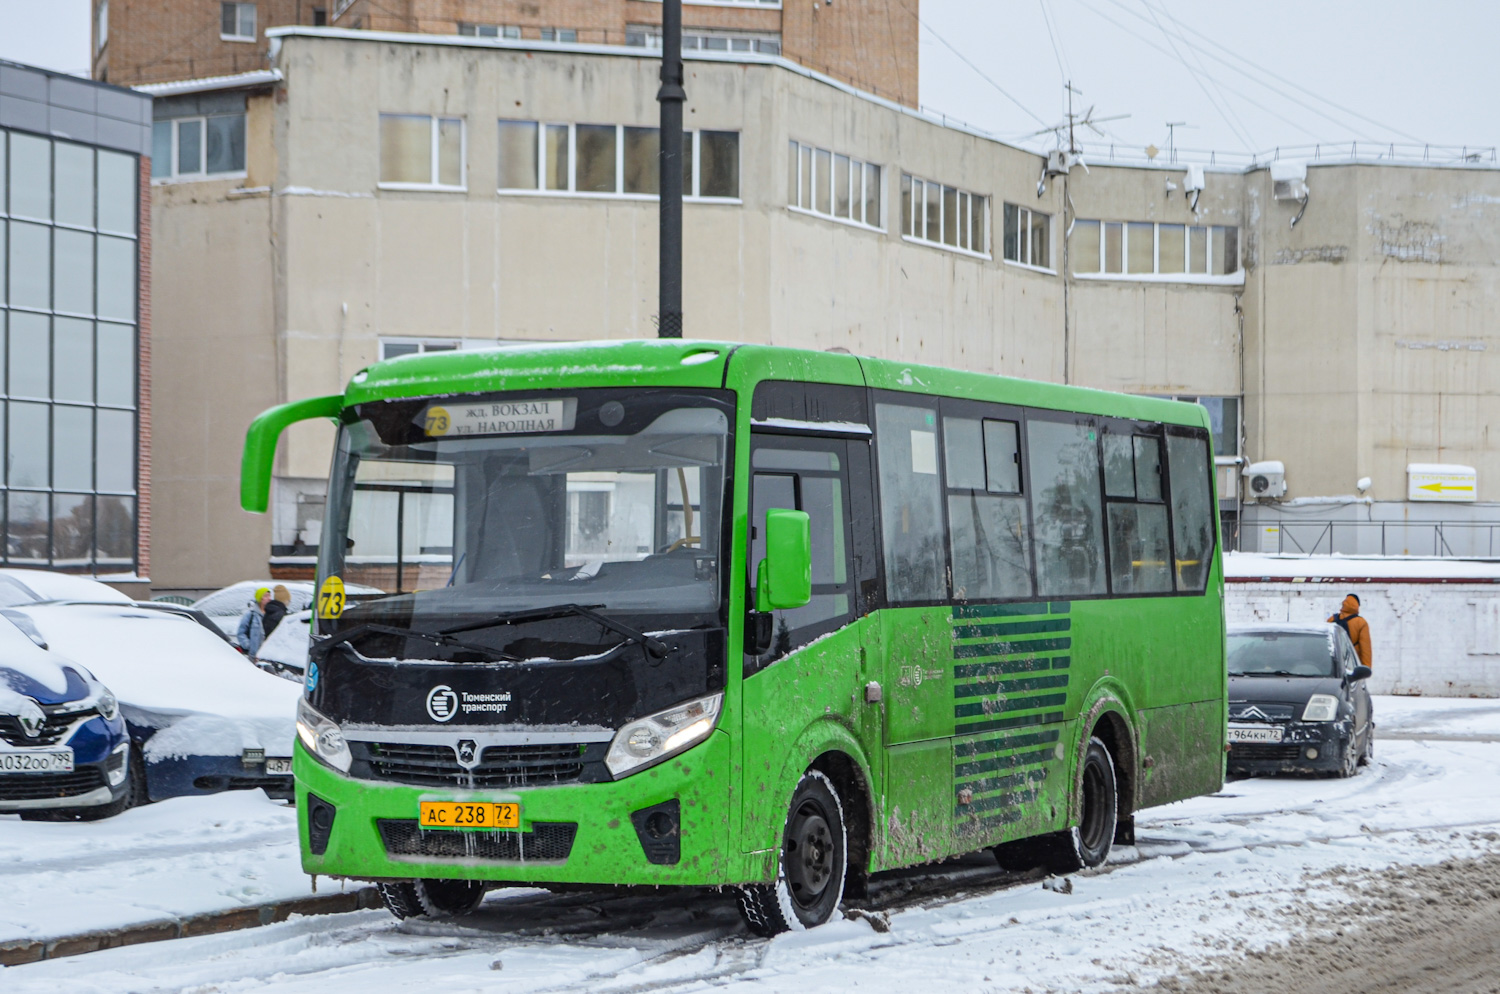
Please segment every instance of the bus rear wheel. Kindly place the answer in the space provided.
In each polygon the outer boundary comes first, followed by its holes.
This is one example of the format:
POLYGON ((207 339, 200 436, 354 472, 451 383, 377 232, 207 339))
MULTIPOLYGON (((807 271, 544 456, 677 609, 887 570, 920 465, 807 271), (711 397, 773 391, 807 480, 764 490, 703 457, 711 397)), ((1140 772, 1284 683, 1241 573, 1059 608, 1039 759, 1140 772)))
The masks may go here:
POLYGON ((378 887, 386 908, 399 919, 422 917, 434 918, 463 916, 475 910, 482 901, 486 888, 482 881, 458 880, 419 879, 382 883, 378 887))
POLYGON ((1080 823, 1076 828, 1002 844, 992 850, 1001 868, 1019 873, 1043 866, 1048 872, 1059 875, 1102 865, 1110 852, 1118 820, 1118 796, 1115 769, 1108 749, 1100 739, 1091 737, 1080 775, 1081 809, 1080 823))
POLYGON ((822 925, 834 918, 842 899, 847 866, 847 833, 840 799, 833 783, 820 771, 810 770, 803 775, 793 795, 784 831, 775 884, 753 884, 740 887, 737 899, 739 911, 750 931, 765 937, 822 925))

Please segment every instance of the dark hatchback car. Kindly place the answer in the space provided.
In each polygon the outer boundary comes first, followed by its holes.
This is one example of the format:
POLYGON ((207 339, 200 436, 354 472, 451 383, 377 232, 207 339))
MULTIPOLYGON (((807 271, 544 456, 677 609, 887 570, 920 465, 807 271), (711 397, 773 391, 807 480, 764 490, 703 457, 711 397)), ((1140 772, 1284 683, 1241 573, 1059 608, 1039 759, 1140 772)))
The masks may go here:
POLYGON ((1371 669, 1360 665, 1347 635, 1336 625, 1267 625, 1230 626, 1228 630, 1228 766, 1230 774, 1326 773, 1349 777, 1373 755, 1375 725, 1366 681, 1371 669))

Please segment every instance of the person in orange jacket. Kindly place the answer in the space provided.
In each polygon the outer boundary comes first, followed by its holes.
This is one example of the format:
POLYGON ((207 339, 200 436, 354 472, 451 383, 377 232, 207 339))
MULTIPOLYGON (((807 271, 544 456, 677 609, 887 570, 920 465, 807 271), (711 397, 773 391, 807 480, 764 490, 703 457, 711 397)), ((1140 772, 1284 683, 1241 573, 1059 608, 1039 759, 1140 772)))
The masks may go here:
POLYGON ((1355 649, 1361 664, 1367 667, 1372 667, 1372 648, 1368 622, 1359 615, 1361 603, 1357 595, 1350 593, 1345 598, 1339 611, 1327 620, 1344 629, 1355 649))

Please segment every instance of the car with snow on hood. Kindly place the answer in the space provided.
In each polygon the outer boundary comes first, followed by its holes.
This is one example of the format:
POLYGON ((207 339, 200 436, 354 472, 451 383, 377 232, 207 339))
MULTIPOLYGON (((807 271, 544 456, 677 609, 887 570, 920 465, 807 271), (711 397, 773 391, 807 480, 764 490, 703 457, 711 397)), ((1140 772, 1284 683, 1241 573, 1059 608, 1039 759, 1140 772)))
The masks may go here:
POLYGON ((50 601, 7 607, 7 614, 22 617, 38 638, 60 654, 83 665, 115 692, 134 752, 139 752, 140 799, 153 801, 173 796, 214 793, 222 790, 263 788, 272 797, 292 796, 291 760, 299 686, 255 667, 218 634, 186 612, 158 610, 132 603, 92 603, 50 601))
POLYGON ((1360 664, 1347 635, 1334 624, 1255 624, 1229 626, 1227 636, 1229 773, 1233 774, 1322 773, 1350 777, 1373 756, 1375 728, 1367 682, 1372 670, 1360 664))
POLYGON ((92 820, 115 815, 137 802, 141 780, 139 758, 132 749, 116 697, 87 670, 40 645, 8 618, 0 618, 0 813, 15 813, 28 820, 92 820))

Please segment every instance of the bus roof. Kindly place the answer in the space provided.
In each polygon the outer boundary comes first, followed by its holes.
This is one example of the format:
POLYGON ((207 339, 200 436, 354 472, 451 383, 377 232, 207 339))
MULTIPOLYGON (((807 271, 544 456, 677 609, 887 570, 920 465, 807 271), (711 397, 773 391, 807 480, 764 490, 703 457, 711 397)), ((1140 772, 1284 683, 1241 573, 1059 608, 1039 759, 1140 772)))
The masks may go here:
POLYGON ((873 388, 1208 427, 1207 411, 1196 404, 904 362, 777 346, 693 340, 648 339, 526 344, 488 349, 418 353, 375 363, 353 376, 343 397, 346 406, 386 399, 570 388, 649 385, 694 388, 746 387, 763 379, 794 379, 808 382, 863 383, 873 388))

